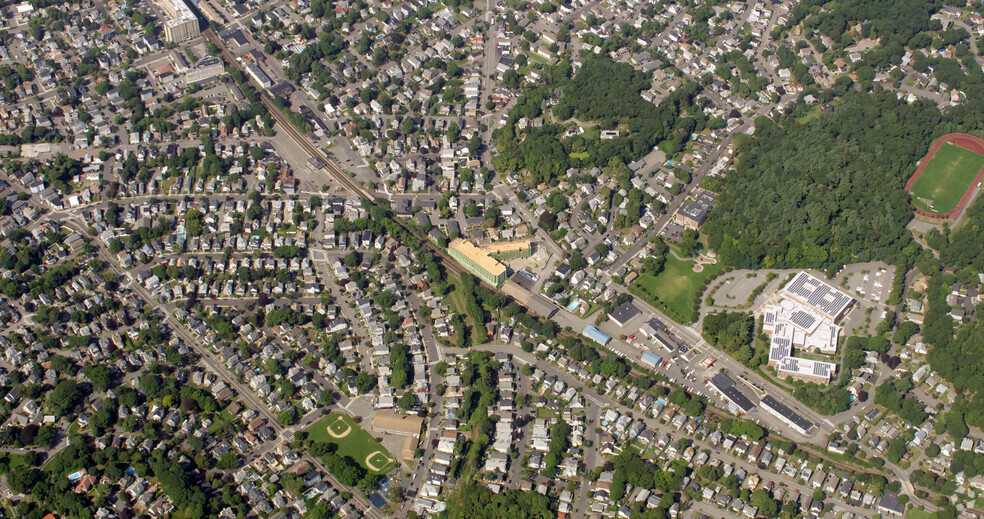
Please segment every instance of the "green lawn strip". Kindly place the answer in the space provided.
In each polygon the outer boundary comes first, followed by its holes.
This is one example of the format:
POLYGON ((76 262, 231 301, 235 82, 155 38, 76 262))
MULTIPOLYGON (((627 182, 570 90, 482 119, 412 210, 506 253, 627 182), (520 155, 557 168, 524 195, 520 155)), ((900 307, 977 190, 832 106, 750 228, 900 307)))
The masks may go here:
POLYGON ((984 156, 945 142, 937 151, 910 190, 913 204, 922 209, 938 213, 943 213, 953 210, 984 165, 984 156), (922 199, 931 201, 932 207, 925 203, 922 199))
POLYGON ((396 467, 395 457, 391 454, 367 431, 346 414, 333 412, 312 425, 306 430, 308 437, 315 441, 330 443, 337 446, 337 453, 342 456, 349 456, 366 469, 375 473, 384 474, 396 467), (370 461, 382 470, 376 471, 367 465, 367 458, 377 452, 381 453, 375 455, 370 461), (344 434, 342 438, 337 438, 329 432, 329 426, 337 434, 344 434), (387 463, 382 463, 383 456, 390 461, 387 463))

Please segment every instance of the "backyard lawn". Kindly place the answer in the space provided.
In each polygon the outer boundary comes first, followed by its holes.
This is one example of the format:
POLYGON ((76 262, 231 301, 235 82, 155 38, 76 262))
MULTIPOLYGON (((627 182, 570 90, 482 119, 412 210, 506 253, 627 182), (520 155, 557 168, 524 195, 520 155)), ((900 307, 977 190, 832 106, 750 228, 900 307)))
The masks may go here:
POLYGON ((371 434, 359 425, 350 417, 343 413, 333 412, 312 425, 307 429, 308 437, 315 441, 331 443, 337 445, 337 454, 350 457, 371 472, 379 474, 384 474, 396 467, 395 459, 371 434))
POLYGON ((692 322, 696 313, 697 293, 707 280, 713 279, 724 269, 724 265, 720 263, 709 265, 704 265, 704 269, 698 273, 693 271, 694 261, 682 261, 677 259, 672 255, 668 255, 662 272, 655 276, 644 274, 634 283, 638 293, 648 301, 658 307, 660 302, 679 319, 686 323, 692 322))

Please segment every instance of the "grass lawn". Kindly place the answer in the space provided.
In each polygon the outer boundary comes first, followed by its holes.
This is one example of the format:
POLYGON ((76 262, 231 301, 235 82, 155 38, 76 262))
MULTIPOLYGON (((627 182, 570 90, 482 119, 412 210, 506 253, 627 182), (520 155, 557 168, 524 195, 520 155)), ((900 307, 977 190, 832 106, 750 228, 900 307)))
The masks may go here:
POLYGON ((805 124, 814 119, 819 118, 822 113, 821 108, 818 104, 810 110, 805 114, 797 118, 796 122, 800 124, 805 124))
POLYGON ((394 457, 367 431, 346 414, 333 412, 312 425, 306 431, 312 440, 335 444, 338 448, 337 453, 342 456, 349 456, 369 471, 378 474, 385 474, 392 470, 397 465, 394 457))
POLYGON ((950 143, 944 143, 935 154, 910 190, 913 204, 918 208, 937 213, 945 213, 953 210, 984 165, 984 156, 975 153, 950 143))
POLYGON ((603 307, 602 306, 602 305, 597 304, 593 304, 589 309, 583 316, 583 318, 587 319, 589 317, 603 307))
POLYGON ((587 152, 572 152, 568 155, 574 159, 585 160, 589 158, 590 154, 587 152))
POLYGON ((9 469, 12 469, 28 465, 27 461, 24 455, 20 454, 12 453, 5 453, 1 455, 6 457, 9 469))
POLYGON ((692 321, 692 317, 695 313, 697 292, 706 281, 715 277, 725 268, 723 264, 704 265, 703 271, 698 273, 693 271, 693 261, 682 261, 668 255, 662 272, 655 276, 644 274, 639 277, 635 284, 647 299, 661 302, 679 318, 686 322, 692 321))
POLYGON ((207 429, 209 433, 214 434, 222 429, 227 423, 231 422, 235 418, 228 412, 228 408, 221 411, 213 422, 207 429))
POLYGON ((937 515, 934 513, 927 512, 920 508, 910 508, 905 514, 905 519, 934 519, 937 515))
MULTIPOLYGON (((467 307, 462 293, 458 286, 460 280, 456 277, 449 277, 449 281, 455 289, 448 294, 451 306, 456 312, 462 316, 466 327, 472 331, 471 341, 475 344, 481 344, 487 340, 484 329, 478 330, 473 320, 467 311, 467 307)), ((460 329, 454 333, 463 333, 460 329)))

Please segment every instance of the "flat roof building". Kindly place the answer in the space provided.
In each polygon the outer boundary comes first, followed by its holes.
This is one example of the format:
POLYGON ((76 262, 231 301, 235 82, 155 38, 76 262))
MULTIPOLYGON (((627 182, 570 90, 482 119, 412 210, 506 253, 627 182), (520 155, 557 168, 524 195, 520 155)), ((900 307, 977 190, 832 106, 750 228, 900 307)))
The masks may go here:
POLYGON ((800 433, 806 435, 813 428, 813 424, 780 402, 770 395, 766 395, 760 402, 760 406, 768 412, 781 420, 781 421, 800 433))
POLYGON ((167 19, 164 23, 164 34, 166 42, 179 42, 197 38, 200 34, 199 21, 197 17, 189 7, 183 0, 155 0, 154 4, 166 14, 167 19))
POLYGON ((722 398, 741 413, 748 413, 754 408, 754 404, 742 393, 737 389, 733 380, 723 373, 718 373, 712 377, 711 384, 722 396, 722 398))
POLYGON ((458 238, 450 242, 447 253, 483 280, 495 286, 501 285, 507 278, 507 267, 499 261, 531 256, 531 244, 529 240, 519 240, 507 242, 502 242, 481 246, 477 246, 465 239, 458 238))
POLYGON ((821 361, 789 356, 780 361, 777 367, 777 375, 781 380, 788 376, 795 380, 820 384, 828 384, 836 371, 837 365, 830 362, 821 361))
POLYGON ((259 85, 265 89, 268 89, 273 86, 273 82, 269 77, 258 65, 246 62, 244 66, 247 72, 259 85))
POLYGON ((374 415, 371 427, 373 432, 380 432, 404 436, 419 437, 425 419, 415 415, 403 415, 386 412, 379 412, 374 415))
POLYGON ((674 217, 674 221, 679 224, 695 230, 703 224, 714 202, 714 195, 707 191, 702 191, 693 201, 680 207, 674 217))
POLYGON ((837 321, 855 301, 852 297, 806 272, 799 272, 782 290, 781 295, 808 306, 833 321, 837 321))
POLYGON ((621 327, 623 327, 633 318, 640 314, 640 310, 630 302, 625 302, 618 306, 611 312, 610 317, 613 321, 621 327))
POLYGON ((647 367, 651 369, 655 369, 662 361, 661 357, 649 351, 644 351, 640 359, 642 364, 647 367))
POLYGON ((797 357, 793 355, 793 349, 799 349, 833 355, 837 352, 841 329, 835 322, 844 315, 855 300, 850 296, 806 272, 799 272, 780 292, 781 299, 778 304, 767 306, 762 315, 762 332, 771 337, 768 365, 777 368, 777 373, 780 378, 790 377, 796 380, 828 385, 838 366, 834 363, 797 357))

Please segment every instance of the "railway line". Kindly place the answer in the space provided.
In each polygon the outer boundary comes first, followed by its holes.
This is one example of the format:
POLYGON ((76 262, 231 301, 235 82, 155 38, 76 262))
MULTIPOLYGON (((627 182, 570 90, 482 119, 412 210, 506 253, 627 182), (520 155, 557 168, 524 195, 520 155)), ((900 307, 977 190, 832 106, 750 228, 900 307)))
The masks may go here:
MULTIPOLYGON (((334 161, 318 148, 302 133, 293 125, 286 115, 272 101, 264 88, 255 82, 236 58, 225 46, 211 28, 201 33, 205 38, 219 49, 224 60, 241 72, 256 89, 262 103, 282 130, 311 157, 320 159, 325 165, 320 169, 349 191, 371 203, 375 201, 375 194, 365 189, 341 170, 334 161)), ((417 234, 399 219, 393 218, 395 222, 420 240, 440 259, 445 269, 459 275, 468 272, 442 250, 434 245, 424 237, 417 234)), ((494 291, 498 288, 480 281, 494 291)))

